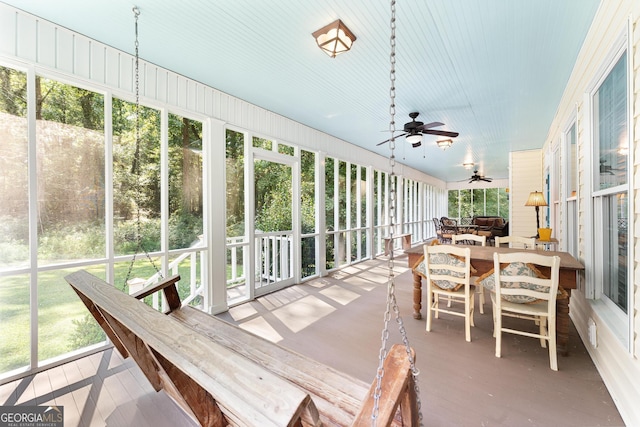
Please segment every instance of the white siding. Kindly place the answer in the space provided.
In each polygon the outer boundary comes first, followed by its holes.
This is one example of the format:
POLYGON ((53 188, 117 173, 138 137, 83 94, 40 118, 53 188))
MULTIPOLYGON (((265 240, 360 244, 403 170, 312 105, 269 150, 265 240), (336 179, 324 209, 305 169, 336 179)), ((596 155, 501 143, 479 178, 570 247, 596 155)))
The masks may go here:
MULTIPOLYGON (((509 234, 516 236, 535 236, 537 232, 536 227, 536 217, 535 208, 530 206, 524 206, 530 193, 534 191, 543 191, 543 181, 542 152, 539 150, 527 150, 523 151, 511 152, 509 161, 510 173, 509 210, 510 214, 509 229, 509 234)), ((545 208, 540 208, 540 221, 541 227, 544 222, 544 214, 545 208)))
POLYGON ((602 1, 576 63, 551 126, 545 147, 561 136, 562 126, 577 110, 579 245, 579 253, 587 269, 587 273, 583 280, 591 280, 591 226, 587 208, 591 199, 587 181, 588 169, 592 167, 590 113, 586 99, 596 79, 603 75, 603 69, 611 64, 608 60, 615 44, 621 35, 630 29, 628 55, 631 89, 630 104, 632 156, 630 160, 631 176, 630 194, 632 198, 629 232, 631 241, 632 271, 629 290, 632 294, 630 308, 630 346, 626 346, 611 328, 607 313, 599 302, 588 298, 582 285, 571 294, 571 317, 627 425, 640 425, 640 336, 640 315, 637 311, 640 307, 640 241, 637 237, 640 233, 640 149, 640 60, 640 2, 636 0, 602 1), (588 327, 589 318, 595 322, 597 345, 590 345, 588 327))

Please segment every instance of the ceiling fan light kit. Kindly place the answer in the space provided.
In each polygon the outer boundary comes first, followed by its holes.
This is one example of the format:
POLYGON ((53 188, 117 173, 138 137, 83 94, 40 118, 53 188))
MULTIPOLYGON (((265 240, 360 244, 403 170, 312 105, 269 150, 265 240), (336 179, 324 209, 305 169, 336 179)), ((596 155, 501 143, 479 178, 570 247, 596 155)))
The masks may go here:
POLYGON ((316 40, 318 46, 328 55, 332 58, 351 49, 353 43, 356 39, 355 35, 348 28, 340 19, 336 20, 311 34, 316 40))
POLYGON ((438 146, 438 147, 443 149, 444 150, 445 150, 451 146, 453 142, 451 139, 446 139, 444 140, 437 140, 436 143, 438 146))
POLYGON ((422 135, 420 134, 411 134, 406 136, 406 140, 414 147, 418 147, 421 145, 422 141, 422 135))

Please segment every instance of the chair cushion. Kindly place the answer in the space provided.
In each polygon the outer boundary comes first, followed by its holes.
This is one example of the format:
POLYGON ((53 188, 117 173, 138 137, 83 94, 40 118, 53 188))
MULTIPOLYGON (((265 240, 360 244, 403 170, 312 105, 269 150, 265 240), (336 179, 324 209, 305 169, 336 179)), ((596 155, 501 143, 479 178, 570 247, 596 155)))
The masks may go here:
MULTIPOLYGON (((434 253, 429 255, 431 263, 455 266, 460 267, 464 267, 464 261, 457 256, 445 253, 434 253)), ((447 280, 432 280, 432 283, 437 287, 444 290, 450 290, 455 291, 464 286, 463 284, 447 280)), ((433 274, 444 275, 450 275, 454 277, 464 278, 464 273, 447 269, 432 269, 433 274)), ((426 270, 424 262, 419 265, 418 269, 421 269, 421 273, 426 277, 426 270)))
MULTIPOLYGON (((546 279, 547 277, 542 274, 533 264, 527 264, 520 262, 514 262, 503 266, 501 264, 501 275, 507 276, 524 275, 522 276, 536 277, 546 279)), ((494 269, 492 269, 477 279, 475 283, 482 286, 492 292, 495 290, 495 280, 494 269)), ((548 288, 524 282, 505 282, 503 287, 510 288, 522 288, 545 292, 548 288)), ((501 295, 504 300, 515 303, 533 303, 541 300, 536 298, 522 295, 501 295)))

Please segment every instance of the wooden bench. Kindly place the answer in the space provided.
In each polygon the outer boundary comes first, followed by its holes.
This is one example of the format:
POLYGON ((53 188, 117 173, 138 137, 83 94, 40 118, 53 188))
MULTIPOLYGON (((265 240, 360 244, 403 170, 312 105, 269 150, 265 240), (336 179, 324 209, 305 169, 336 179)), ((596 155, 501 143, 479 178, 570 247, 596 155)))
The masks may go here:
POLYGON ((411 249, 411 244, 412 236, 409 232, 408 234, 404 234, 394 235, 392 240, 390 236, 383 237, 384 245, 384 255, 389 255, 394 248, 393 240, 402 239, 402 249, 406 251, 406 250, 411 249))
MULTIPOLYGON (((176 287, 179 275, 129 296, 83 270, 65 277, 123 357, 132 356, 156 391, 162 389, 202 426, 324 426, 371 425, 376 380, 370 385, 302 355, 270 342, 190 306, 182 306, 176 287), (161 290, 164 292, 169 307, 166 316, 138 300, 161 290)), ((418 426, 419 420, 414 384, 405 347, 395 344, 385 360, 381 395, 379 402, 378 425, 418 426)))

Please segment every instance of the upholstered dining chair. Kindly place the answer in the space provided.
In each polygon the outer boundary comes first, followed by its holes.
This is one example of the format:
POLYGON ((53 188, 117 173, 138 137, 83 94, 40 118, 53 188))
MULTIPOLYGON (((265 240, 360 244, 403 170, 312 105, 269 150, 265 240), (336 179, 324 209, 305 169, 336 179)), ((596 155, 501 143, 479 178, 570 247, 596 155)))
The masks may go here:
POLYGON ((438 318, 441 312, 456 316, 465 317, 465 340, 471 342, 470 326, 475 326, 473 321, 475 288, 470 284, 470 273, 471 269, 470 258, 470 249, 449 245, 436 245, 432 246, 424 245, 424 267, 427 285, 427 310, 426 331, 431 332, 432 317, 438 318), (440 297, 462 302, 464 307, 463 311, 440 307, 440 297))
MULTIPOLYGON (((501 357, 501 341, 503 332, 515 334, 540 339, 542 348, 548 346, 551 370, 557 371, 556 330, 556 301, 559 289, 559 276, 560 258, 556 256, 549 256, 536 253, 518 252, 516 253, 494 253, 493 290, 492 294, 494 325, 494 333, 496 341, 495 357, 501 357), (503 326, 503 316, 532 320, 538 325, 538 333, 503 326), (546 277, 538 271, 537 266, 550 267, 550 277, 546 277)), ((491 290, 491 275, 483 280, 481 284, 491 290)))
MULTIPOLYGON (((453 244, 474 244, 478 243, 482 246, 486 246, 487 236, 474 234, 460 234, 452 236, 452 240, 453 244)), ((477 293, 478 291, 479 297, 480 313, 484 315, 484 306, 485 300, 484 287, 476 285, 474 285, 477 293)), ((471 283, 474 284, 478 278, 477 276, 471 276, 471 283)))
POLYGON ((495 238, 495 246, 498 247, 502 244, 508 244, 510 248, 519 248, 532 250, 536 249, 535 237, 528 238, 528 237, 517 236, 513 236, 504 236, 503 237, 497 236, 495 238))

